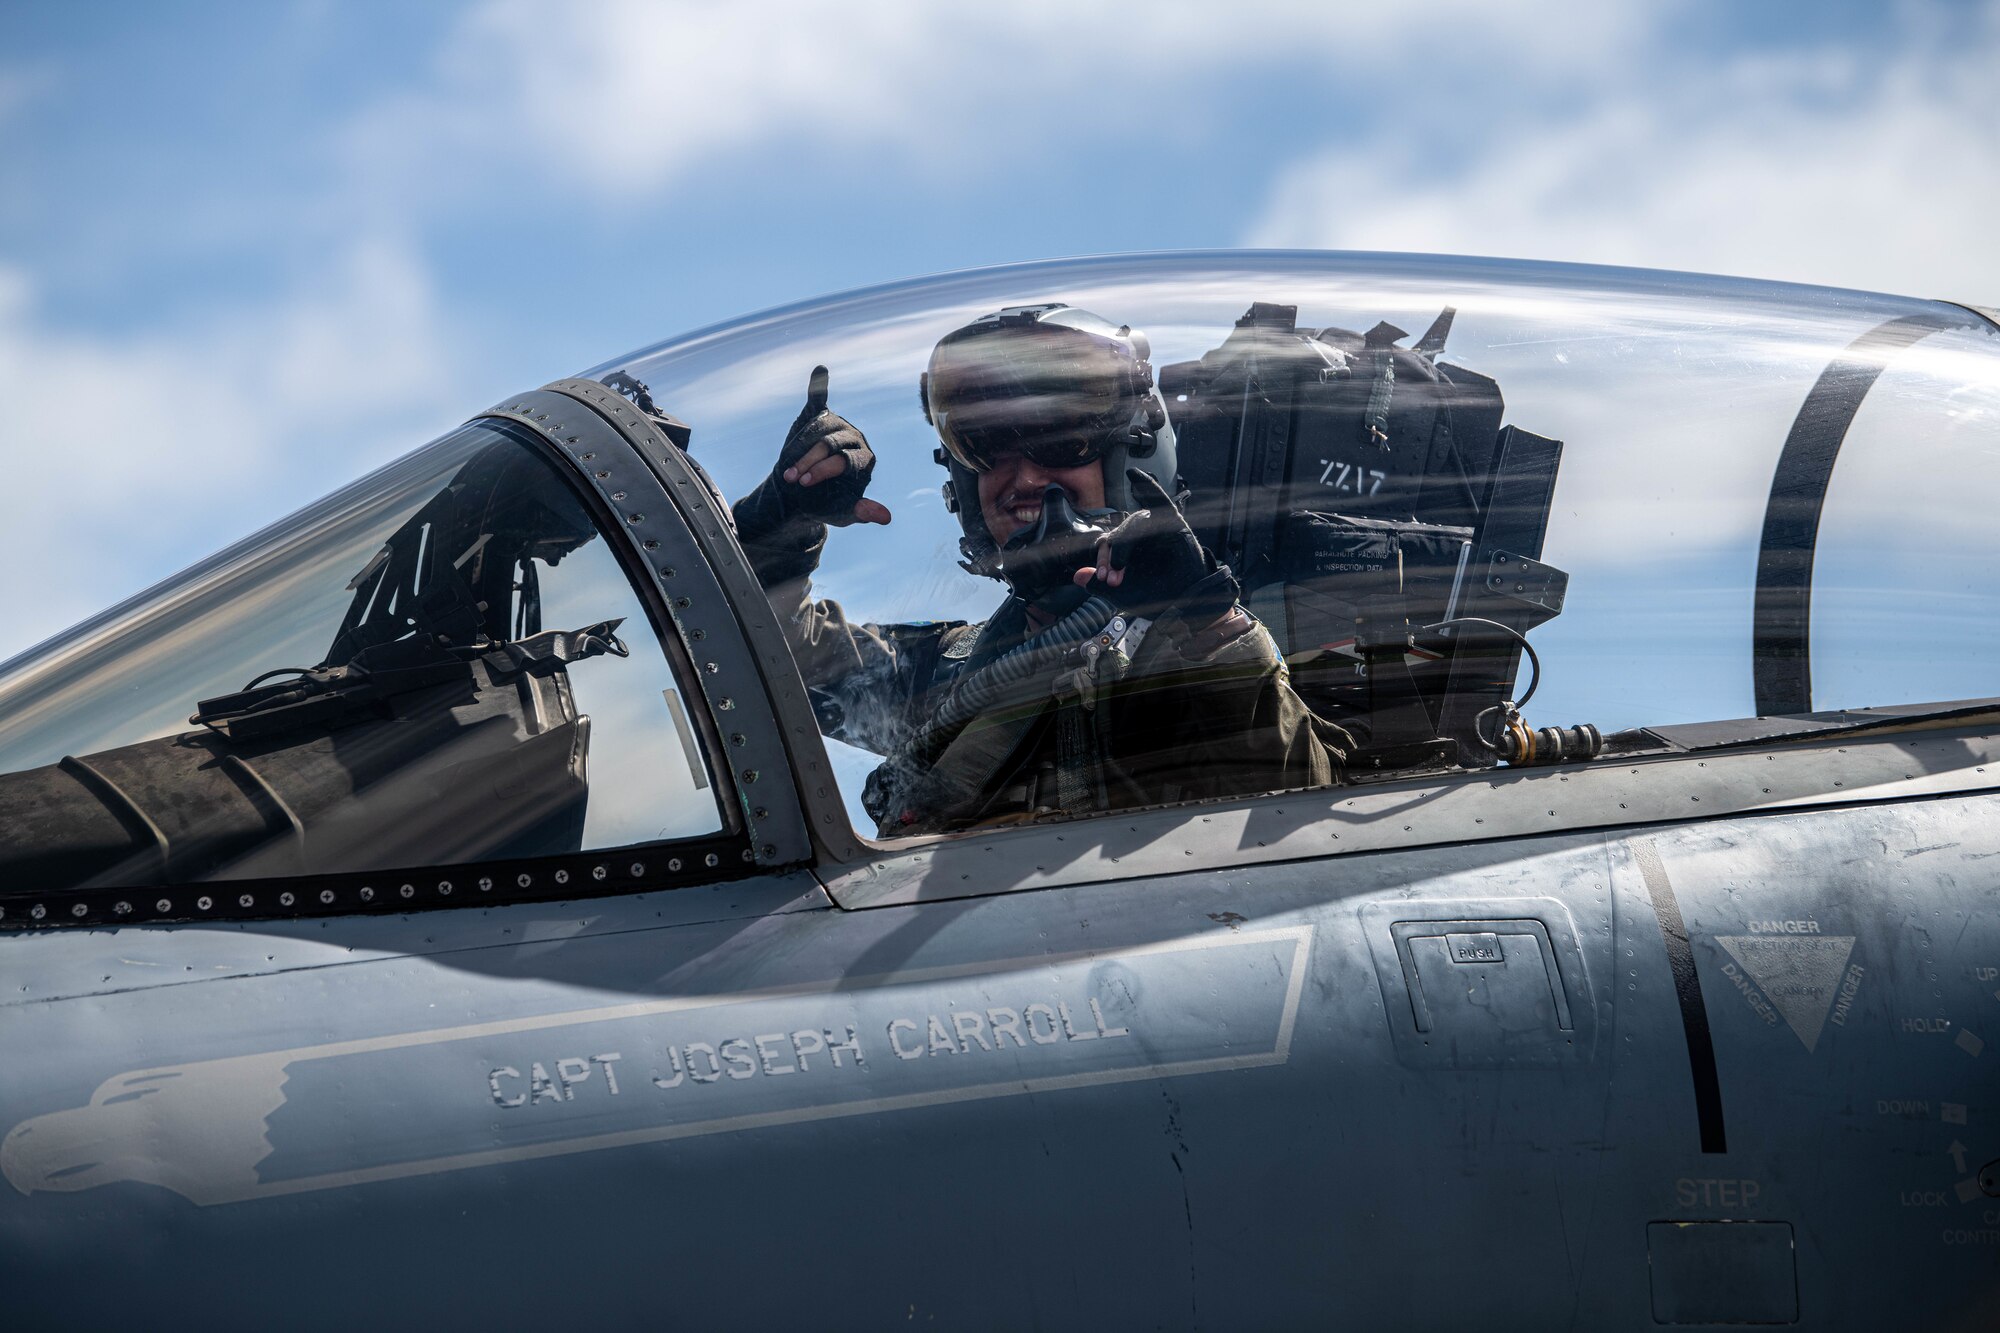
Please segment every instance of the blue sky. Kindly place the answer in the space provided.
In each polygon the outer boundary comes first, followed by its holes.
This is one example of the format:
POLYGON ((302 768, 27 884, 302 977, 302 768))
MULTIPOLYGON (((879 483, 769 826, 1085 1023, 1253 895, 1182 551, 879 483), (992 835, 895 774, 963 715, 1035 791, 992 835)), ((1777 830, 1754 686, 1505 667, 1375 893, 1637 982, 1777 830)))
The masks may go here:
POLYGON ((496 398, 694 326, 813 294, 930 271, 1075 253, 1255 244, 1452 251, 1744 273, 2000 303, 2000 257, 1989 239, 2000 210, 2000 5, 1968 3, 1636 4, 1090 5, 1033 0, 1005 6, 599 3, 5 4, 0 19, 0 389, 11 409, 0 429, 0 521, 41 572, 11 589, 2 658, 445 429, 496 398))

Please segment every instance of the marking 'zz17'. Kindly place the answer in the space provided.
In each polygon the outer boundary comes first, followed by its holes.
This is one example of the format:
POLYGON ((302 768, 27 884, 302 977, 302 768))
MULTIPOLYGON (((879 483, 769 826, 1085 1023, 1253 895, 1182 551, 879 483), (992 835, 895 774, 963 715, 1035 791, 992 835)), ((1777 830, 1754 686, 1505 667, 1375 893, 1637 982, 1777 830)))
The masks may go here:
POLYGON ((1333 488, 1338 493, 1368 496, 1377 495, 1388 474, 1381 469, 1365 469, 1357 465, 1336 460, 1320 459, 1323 469, 1318 479, 1320 484, 1333 488))

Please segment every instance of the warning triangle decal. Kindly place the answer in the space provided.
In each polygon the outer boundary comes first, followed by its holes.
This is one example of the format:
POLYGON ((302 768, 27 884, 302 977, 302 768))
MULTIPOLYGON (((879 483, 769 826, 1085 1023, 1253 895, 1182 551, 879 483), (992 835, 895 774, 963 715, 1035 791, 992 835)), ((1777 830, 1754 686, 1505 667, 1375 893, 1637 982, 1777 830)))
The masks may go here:
POLYGON ((1810 1053, 1814 1050, 1832 1005, 1836 987, 1851 952, 1855 936, 1752 935, 1715 937, 1781 1013, 1810 1053))

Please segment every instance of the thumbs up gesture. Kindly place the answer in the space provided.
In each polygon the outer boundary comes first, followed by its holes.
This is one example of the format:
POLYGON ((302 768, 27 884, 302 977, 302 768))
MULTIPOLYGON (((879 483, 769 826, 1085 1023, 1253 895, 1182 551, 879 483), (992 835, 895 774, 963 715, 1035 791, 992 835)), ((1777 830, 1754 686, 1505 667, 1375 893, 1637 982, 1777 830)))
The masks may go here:
POLYGON ((817 366, 811 374, 805 403, 786 435, 775 472, 789 511, 811 517, 834 527, 858 523, 889 524, 892 514, 883 504, 864 496, 875 462, 874 452, 859 429, 827 408, 829 375, 826 366, 817 366))

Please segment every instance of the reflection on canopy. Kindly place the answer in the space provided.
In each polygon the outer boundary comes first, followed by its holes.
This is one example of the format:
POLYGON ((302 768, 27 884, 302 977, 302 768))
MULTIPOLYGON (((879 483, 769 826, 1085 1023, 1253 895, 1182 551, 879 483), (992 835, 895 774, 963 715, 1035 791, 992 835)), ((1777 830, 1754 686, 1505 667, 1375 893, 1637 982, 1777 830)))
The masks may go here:
POLYGON ((661 824, 708 832, 720 823, 706 794, 663 821, 657 803, 677 774, 693 776, 660 698, 665 662, 631 655, 619 630, 636 609, 631 592, 577 496, 539 453, 501 429, 467 428, 171 583, 115 617, 16 665, 0 689, 8 733, 0 750, 0 875, 35 887, 172 883, 541 856, 648 838, 661 824), (650 696, 657 723, 611 739, 612 776, 639 761, 663 774, 645 808, 590 819, 592 728, 575 676, 593 673, 581 693, 629 714, 620 695, 650 696), (547 626, 545 585, 557 568, 556 588, 599 614, 587 625, 547 626))
MULTIPOLYGON (((731 496, 746 492, 767 465, 813 364, 832 368, 832 407, 867 433, 879 458, 871 493, 896 511, 892 527, 845 530, 830 541, 814 579, 815 595, 839 599, 851 620, 895 624, 946 615, 978 619, 1000 590, 955 568, 956 525, 936 502, 935 438, 917 405, 917 378, 944 333, 1002 307, 1065 301, 1145 331, 1156 368, 1201 360, 1255 304, 1296 307, 1299 328, 1393 326, 1418 334, 1450 306, 1449 363, 1500 386, 1509 419, 1564 444, 1540 559, 1571 574, 1562 613, 1533 632, 1549 673, 1533 704, 1534 724, 1590 721, 1607 730, 1745 716, 1754 711, 1750 657, 1759 533, 1775 465, 1792 421, 1823 368, 1861 335, 1888 321, 1946 307, 1896 297, 1685 275, 1439 258, 1271 253, 1144 257, 1029 265, 922 280, 784 308, 666 342, 614 364, 648 382, 662 405, 695 426, 694 451, 731 496)), ((1996 448, 1992 415, 1964 407, 2000 383, 1993 331, 1984 329, 1904 350, 1857 423, 1857 441, 1891 435, 1926 454, 1913 466, 1942 490, 1921 519, 1905 507, 1899 532, 1993 531, 1972 495, 1949 485, 1954 469, 1996 448)), ((2000 652, 2000 617, 1969 609, 1990 600, 1989 559, 1957 555, 1926 536, 1923 550, 1886 561, 1906 608, 1926 605, 1926 588, 1980 589, 1934 606, 1957 668, 1928 685, 1880 680, 1868 694, 1843 673, 1842 700, 1859 703, 1989 693, 1975 665, 2000 652)), ((1184 437, 1202 405, 1175 392, 1167 397, 1196 516, 1213 516, 1232 501, 1198 484, 1204 446, 1184 437)), ((1869 671, 1897 671, 1889 645, 1916 630, 1875 637, 1869 671)), ((1309 508, 1360 517, 1351 497, 1309 508)), ((1875 486, 1869 504, 1897 507, 1896 488, 1875 486)), ((848 766, 850 790, 875 761, 859 755, 848 766)), ((1856 554, 1879 548, 1890 527, 1875 526, 1856 554)))

